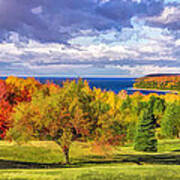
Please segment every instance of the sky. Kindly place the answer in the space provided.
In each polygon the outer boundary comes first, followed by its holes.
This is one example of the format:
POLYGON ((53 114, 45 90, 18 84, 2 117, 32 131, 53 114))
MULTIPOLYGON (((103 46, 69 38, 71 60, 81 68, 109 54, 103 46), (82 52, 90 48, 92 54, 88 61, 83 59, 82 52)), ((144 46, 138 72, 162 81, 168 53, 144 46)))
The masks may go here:
POLYGON ((154 73, 180 73, 180 0, 0 0, 0 76, 7 76, 11 75, 22 76, 51 76, 94 77, 138 77, 154 73))

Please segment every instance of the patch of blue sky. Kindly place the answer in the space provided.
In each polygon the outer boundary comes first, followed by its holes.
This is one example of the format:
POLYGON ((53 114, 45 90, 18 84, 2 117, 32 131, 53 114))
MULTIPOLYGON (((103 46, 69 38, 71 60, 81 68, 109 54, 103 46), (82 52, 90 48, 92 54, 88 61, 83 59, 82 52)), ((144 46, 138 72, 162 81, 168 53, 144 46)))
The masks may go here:
POLYGON ((165 0, 165 4, 172 3, 180 3, 180 0, 165 0))
POLYGON ((142 21, 134 21, 133 24, 133 28, 123 28, 121 32, 114 30, 112 30, 105 33, 103 33, 97 36, 88 36, 78 37, 71 40, 70 43, 75 45, 76 44, 83 46, 96 45, 103 43, 109 46, 120 45, 126 45, 130 47, 134 46, 138 44, 140 45, 148 43, 148 41, 153 39, 156 40, 163 38, 164 34, 168 34, 168 30, 159 28, 146 26, 144 22, 142 21))
POLYGON ((96 36, 79 36, 81 37, 77 37, 70 40, 69 41, 70 44, 75 45, 87 46, 91 44, 97 44, 96 40, 95 42, 96 36))

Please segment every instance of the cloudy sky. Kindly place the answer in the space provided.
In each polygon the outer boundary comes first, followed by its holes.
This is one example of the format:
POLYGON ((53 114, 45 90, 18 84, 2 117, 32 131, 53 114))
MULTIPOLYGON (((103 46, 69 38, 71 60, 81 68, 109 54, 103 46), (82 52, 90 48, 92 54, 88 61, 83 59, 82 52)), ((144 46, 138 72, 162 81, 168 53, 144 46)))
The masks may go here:
POLYGON ((0 0, 0 76, 10 75, 45 76, 126 76, 136 77, 151 73, 180 73, 180 0, 0 0))

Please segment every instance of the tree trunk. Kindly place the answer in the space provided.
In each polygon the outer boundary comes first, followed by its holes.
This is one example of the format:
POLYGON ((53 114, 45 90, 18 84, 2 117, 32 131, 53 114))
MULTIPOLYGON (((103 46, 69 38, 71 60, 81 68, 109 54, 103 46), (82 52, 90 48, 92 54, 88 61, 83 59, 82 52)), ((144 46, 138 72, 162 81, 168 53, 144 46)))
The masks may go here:
POLYGON ((64 148, 63 151, 65 156, 66 164, 70 164, 69 157, 69 148, 64 148))
POLYGON ((65 157, 65 162, 66 160, 65 164, 70 164, 69 155, 69 147, 65 146, 62 146, 60 142, 56 141, 55 141, 62 149, 63 152, 65 157))
POLYGON ((177 138, 180 138, 180 131, 177 131, 177 138))

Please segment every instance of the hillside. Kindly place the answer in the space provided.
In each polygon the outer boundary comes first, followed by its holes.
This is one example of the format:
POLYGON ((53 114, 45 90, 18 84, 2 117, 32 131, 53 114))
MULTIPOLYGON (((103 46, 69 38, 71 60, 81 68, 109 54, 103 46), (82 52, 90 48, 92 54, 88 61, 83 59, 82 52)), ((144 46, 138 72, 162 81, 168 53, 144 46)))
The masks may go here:
POLYGON ((156 74, 149 74, 144 77, 160 77, 164 76, 162 77, 167 76, 180 76, 180 73, 177 74, 177 73, 168 74, 166 73, 161 74, 163 73, 158 73, 156 74))
POLYGON ((134 84, 134 88, 140 88, 151 89, 168 90, 180 90, 180 74, 150 74, 140 78, 137 78, 135 83, 134 84))

